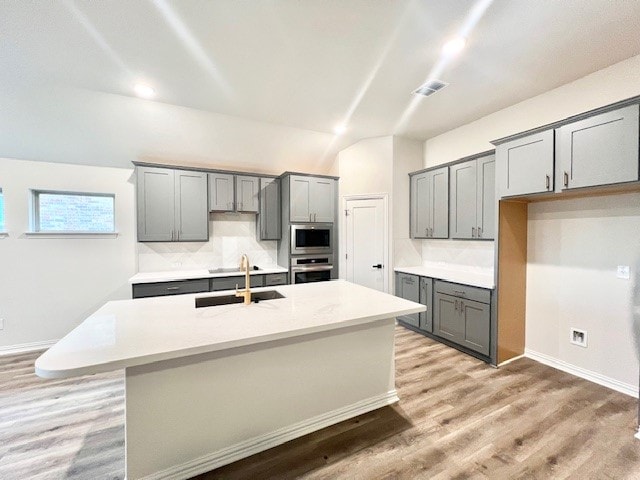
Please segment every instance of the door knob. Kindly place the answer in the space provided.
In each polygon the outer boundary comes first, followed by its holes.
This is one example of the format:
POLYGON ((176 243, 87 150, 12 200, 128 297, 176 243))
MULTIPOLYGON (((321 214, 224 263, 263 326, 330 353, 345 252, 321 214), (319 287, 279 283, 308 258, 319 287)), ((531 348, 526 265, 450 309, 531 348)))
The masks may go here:
POLYGON ((383 267, 382 264, 375 264, 377 265, 373 265, 372 268, 382 269, 381 268, 383 267))

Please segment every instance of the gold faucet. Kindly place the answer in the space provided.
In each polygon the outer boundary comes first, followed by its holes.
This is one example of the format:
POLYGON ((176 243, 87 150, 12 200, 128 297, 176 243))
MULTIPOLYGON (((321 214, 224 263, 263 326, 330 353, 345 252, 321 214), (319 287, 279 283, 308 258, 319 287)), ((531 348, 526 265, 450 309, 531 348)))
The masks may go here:
POLYGON ((251 302, 250 279, 250 273, 249 260, 247 255, 243 254, 240 261, 240 271, 245 271, 245 289, 241 290, 238 289, 238 284, 236 284, 236 297, 244 297, 244 304, 248 306, 251 302))

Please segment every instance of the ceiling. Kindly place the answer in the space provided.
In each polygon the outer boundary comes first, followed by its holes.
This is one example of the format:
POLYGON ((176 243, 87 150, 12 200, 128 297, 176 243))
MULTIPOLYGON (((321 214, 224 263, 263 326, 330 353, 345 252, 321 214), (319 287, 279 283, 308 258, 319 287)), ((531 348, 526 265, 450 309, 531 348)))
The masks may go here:
POLYGON ((468 0, 427 1, 391 0, 135 0, 34 2, 21 0, 3 0, 0 6, 0 86, 40 82, 131 96, 135 81, 145 81, 157 90, 157 101, 264 122, 330 133, 335 125, 346 121, 350 139, 396 134, 423 140, 632 56, 640 54, 640 0, 483 0, 487 8, 468 34, 467 48, 439 71, 437 76, 451 85, 428 99, 411 95, 437 65, 443 43, 467 25, 475 2, 468 0))

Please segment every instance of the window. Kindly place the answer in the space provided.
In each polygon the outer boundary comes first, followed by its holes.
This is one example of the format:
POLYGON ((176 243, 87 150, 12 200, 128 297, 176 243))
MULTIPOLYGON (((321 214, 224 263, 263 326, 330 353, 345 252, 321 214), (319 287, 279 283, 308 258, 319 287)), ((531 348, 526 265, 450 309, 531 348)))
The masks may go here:
POLYGON ((3 193, 1 187, 0 189, 0 232, 5 232, 5 227, 4 208, 4 198, 3 193))
POLYGON ((115 233, 115 218, 114 211, 115 195, 111 194, 43 191, 33 191, 33 228, 35 232, 94 233, 115 233))

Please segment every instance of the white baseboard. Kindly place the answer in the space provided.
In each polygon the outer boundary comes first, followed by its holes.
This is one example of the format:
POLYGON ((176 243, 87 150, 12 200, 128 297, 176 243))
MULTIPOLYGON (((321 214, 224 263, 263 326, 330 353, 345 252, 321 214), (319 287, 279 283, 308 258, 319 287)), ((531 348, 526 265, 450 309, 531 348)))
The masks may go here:
POLYGON ((272 448, 294 439, 340 422, 399 401, 396 390, 392 390, 384 394, 373 397, 268 433, 239 443, 229 447, 182 464, 145 476, 143 480, 178 480, 187 479, 268 449, 272 448))
POLYGON ((46 341, 34 342, 28 343, 5 346, 0 346, 0 356, 17 354, 47 349, 54 345, 59 340, 50 340, 46 341))
POLYGON ((640 440, 640 431, 638 431, 634 436, 635 438, 640 440))
POLYGON ((638 388, 634 385, 625 383, 603 375, 574 365, 564 361, 555 358, 548 355, 533 351, 529 349, 525 349, 525 356, 541 363, 592 382, 609 388, 633 397, 638 398, 638 388))

